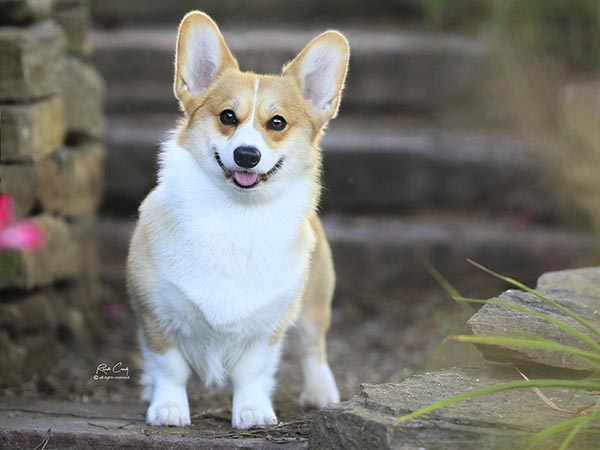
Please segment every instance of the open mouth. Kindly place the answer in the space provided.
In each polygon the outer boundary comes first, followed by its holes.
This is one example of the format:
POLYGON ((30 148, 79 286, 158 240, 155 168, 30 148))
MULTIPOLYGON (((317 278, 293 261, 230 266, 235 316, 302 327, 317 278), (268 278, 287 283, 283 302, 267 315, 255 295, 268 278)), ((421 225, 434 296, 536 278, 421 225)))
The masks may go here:
POLYGON ((279 170, 283 163, 284 157, 280 158, 274 166, 266 173, 261 173, 249 170, 237 170, 239 169, 230 170, 226 168, 217 151, 214 154, 217 162, 225 174, 227 178, 231 178, 234 184, 238 187, 244 189, 249 189, 258 185, 262 182, 266 182, 270 177, 279 170))

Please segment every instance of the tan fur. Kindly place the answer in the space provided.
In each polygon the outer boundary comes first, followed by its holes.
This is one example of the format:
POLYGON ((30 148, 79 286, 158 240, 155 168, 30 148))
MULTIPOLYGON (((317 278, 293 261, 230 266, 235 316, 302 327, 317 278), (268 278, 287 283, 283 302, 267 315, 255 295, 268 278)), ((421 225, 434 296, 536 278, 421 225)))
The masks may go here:
POLYGON ((142 332, 148 348, 157 354, 163 354, 175 344, 174 338, 163 331, 159 324, 159 319, 154 314, 148 302, 152 291, 156 289, 158 282, 158 277, 150 251, 149 242, 155 232, 168 232, 170 218, 157 203, 151 192, 142 205, 154 203, 156 208, 150 209, 160 213, 162 227, 151 227, 141 221, 138 221, 131 240, 127 264, 127 287, 132 308, 141 326, 142 332))

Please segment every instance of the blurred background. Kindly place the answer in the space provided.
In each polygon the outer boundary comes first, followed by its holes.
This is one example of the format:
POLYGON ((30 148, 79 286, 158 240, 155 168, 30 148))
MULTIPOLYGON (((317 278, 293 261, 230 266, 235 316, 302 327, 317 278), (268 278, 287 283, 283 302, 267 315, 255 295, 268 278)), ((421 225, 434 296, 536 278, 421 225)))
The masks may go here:
MULTIPOLYGON (((448 299, 420 262, 429 261, 465 295, 488 299, 507 287, 466 263, 467 257, 531 285, 545 271, 599 264, 600 187, 600 3, 596 0, 404 0, 260 1, 112 0, 93 1, 59 0, 57 21, 66 31, 70 64, 84 63, 94 83, 76 82, 61 92, 84 102, 92 96, 103 99, 105 116, 98 113, 82 131, 69 127, 64 142, 67 146, 89 145, 90 141, 104 146, 103 197, 90 197, 99 263, 87 262, 95 282, 88 314, 74 326, 55 320, 60 358, 54 358, 40 370, 27 370, 5 382, 4 395, 22 398, 44 396, 101 401, 132 401, 136 392, 137 361, 132 320, 125 294, 124 263, 138 205, 154 185, 158 145, 180 114, 172 92, 174 48, 178 21, 190 9, 202 9, 217 21, 242 69, 276 74, 314 35, 333 27, 348 36, 352 52, 349 75, 339 115, 323 140, 325 189, 321 208, 326 231, 333 249, 338 279, 329 355, 344 398, 356 393, 360 382, 396 381, 417 371, 468 362, 478 357, 469 348, 441 341, 461 329, 468 313, 448 299), (134 375, 131 382, 99 384, 89 380, 97 364, 103 361, 126 361, 134 375), (79 352, 82 336, 91 336, 91 351, 79 352)), ((291 361, 284 366, 278 402, 285 411, 294 414, 298 369, 291 361)), ((60 274, 27 286, 7 287, 12 305, 54 283, 68 285, 71 274, 60 274)), ((5 358, 35 357, 10 320, 4 322, 6 346, 21 347, 5 358)), ((21 216, 36 216, 46 206, 38 200, 22 211, 21 216)), ((97 106, 88 104, 70 115, 85 121, 97 106)), ((9 26, 27 28, 40 19, 30 16, 9 26)), ((14 197, 28 182, 15 182, 12 189, 3 189, 14 197)), ((192 395, 198 403, 212 401, 199 389, 192 395)), ((5 175, 13 162, 2 160, 5 175)), ((22 163, 38 165, 43 156, 22 163)), ((36 324, 25 332, 36 334, 36 324)))

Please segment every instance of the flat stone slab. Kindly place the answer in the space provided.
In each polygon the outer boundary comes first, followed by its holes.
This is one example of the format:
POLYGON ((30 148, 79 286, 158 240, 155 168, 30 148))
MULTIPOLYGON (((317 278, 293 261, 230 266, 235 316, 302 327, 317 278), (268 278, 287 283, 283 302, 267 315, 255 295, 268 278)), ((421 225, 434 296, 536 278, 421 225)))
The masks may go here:
POLYGON ((198 450, 207 449, 215 450, 236 449, 269 450, 273 449, 290 450, 307 449, 306 439, 286 438, 278 437, 277 427, 270 430, 255 429, 237 433, 233 430, 207 430, 198 423, 202 420, 193 418, 191 427, 181 428, 149 427, 144 422, 144 406, 140 404, 86 404, 71 402, 45 402, 41 401, 28 404, 0 402, 0 447, 7 450, 32 449, 44 439, 50 429, 48 448, 55 450, 65 450, 75 448, 83 450, 91 449, 100 450, 126 449, 161 450, 165 449, 198 450))
POLYGON ((35 20, 39 20, 47 17, 51 15, 53 7, 53 0, 2 0, 0 3, 1 7, 0 12, 0 24, 26 24, 35 20))
MULTIPOLYGON (((528 337, 543 338, 561 344, 587 350, 591 350, 584 343, 546 320, 506 307, 486 303, 467 323, 476 336, 528 337)), ((600 306, 600 267, 551 273, 541 276, 537 289, 549 298, 579 315, 600 329, 600 320, 596 314, 600 306)), ((566 353, 548 351, 507 345, 497 346, 479 346, 485 358, 493 360, 528 362, 568 369, 593 371, 594 367, 587 361, 566 353)), ((496 300, 528 308, 548 315, 567 324, 593 339, 598 340, 597 336, 573 319, 535 296, 519 290, 509 290, 500 295, 496 300)))
POLYGON ((91 42, 91 19, 88 5, 82 4, 65 4, 65 2, 58 2, 56 7, 54 16, 65 32, 67 39, 67 47, 69 52, 76 55, 87 57, 91 54, 92 49, 91 42))
POLYGON ((104 183, 103 172, 104 150, 100 144, 91 142, 81 144, 76 147, 64 147, 49 157, 33 165, 6 165, 0 164, 0 177, 2 177, 3 191, 15 199, 16 210, 19 217, 27 215, 37 203, 45 211, 72 218, 86 217, 93 216, 100 202, 104 183))
POLYGON ((0 163, 30 162, 42 159, 58 149, 64 141, 66 127, 64 105, 62 97, 56 95, 40 101, 24 104, 10 104, 1 106, 2 112, 1 120, 2 132, 0 143, 2 150, 2 154, 0 158, 0 163))
MULTIPOLYGON (((310 450, 353 450, 376 449, 413 450, 505 450, 511 448, 523 448, 523 442, 530 434, 573 417, 569 414, 550 409, 531 389, 510 391, 473 399, 433 412, 426 416, 402 423, 397 421, 398 417, 445 398, 474 389, 508 381, 522 379, 513 368, 481 367, 452 368, 433 373, 426 373, 411 377, 398 384, 364 385, 359 394, 350 400, 321 410, 316 413, 309 443, 310 450)), ((573 410, 598 401, 600 396, 578 391, 575 395, 567 389, 543 389, 544 393, 560 407, 573 410)), ((580 450, 597 449, 596 435, 585 435, 571 447, 580 450)), ((560 440, 545 443, 544 449, 558 448, 560 440)), ((594 430, 600 430, 597 424, 594 430)))
POLYGON ((0 268, 0 289, 11 288, 30 289, 34 287, 49 285, 54 282, 75 278, 81 273, 82 268, 80 264, 81 258, 78 238, 66 222, 50 215, 39 215, 31 220, 41 228, 46 237, 46 242, 43 247, 35 252, 19 252, 14 254, 14 263, 0 268))
POLYGON ((70 55, 66 60, 66 70, 63 82, 63 93, 65 104, 66 120, 68 132, 74 135, 90 137, 99 137, 104 129, 105 123, 103 108, 105 86, 104 82, 94 67, 70 55))
POLYGON ((30 100, 48 96, 60 92, 60 81, 63 71, 63 64, 66 41, 61 29, 52 22, 46 21, 31 26, 22 28, 14 27, 5 27, 0 30, 0 101, 30 100))

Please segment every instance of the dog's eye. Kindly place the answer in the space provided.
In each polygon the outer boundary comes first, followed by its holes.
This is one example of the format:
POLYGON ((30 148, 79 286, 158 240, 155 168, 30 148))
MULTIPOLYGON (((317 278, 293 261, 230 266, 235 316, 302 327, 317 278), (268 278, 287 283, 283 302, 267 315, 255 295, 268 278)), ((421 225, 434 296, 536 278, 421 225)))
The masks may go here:
POLYGON ((238 122, 235 114, 232 110, 228 109, 223 111, 219 114, 219 118, 222 124, 227 125, 237 125, 238 122))
POLYGON ((267 128, 273 130, 277 131, 281 131, 286 127, 287 123, 285 119, 281 116, 277 115, 273 117, 272 117, 267 124, 267 128))

